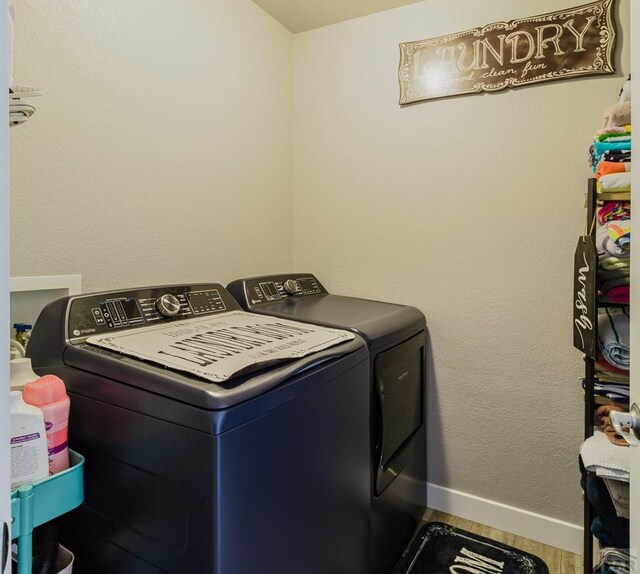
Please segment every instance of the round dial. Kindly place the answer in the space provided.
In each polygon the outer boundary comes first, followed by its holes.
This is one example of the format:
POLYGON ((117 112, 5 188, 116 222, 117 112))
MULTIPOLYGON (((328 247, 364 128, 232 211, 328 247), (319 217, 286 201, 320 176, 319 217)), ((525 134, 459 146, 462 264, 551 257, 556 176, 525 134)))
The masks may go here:
POLYGON ((156 308, 161 315, 165 317, 173 317, 177 315, 180 310, 180 303, 178 299, 174 295, 170 294, 164 294, 156 300, 155 304, 156 308))
POLYGON ((300 291, 300 286, 298 282, 298 281, 291 279, 284 281, 283 286, 286 292, 291 295, 294 295, 300 291))

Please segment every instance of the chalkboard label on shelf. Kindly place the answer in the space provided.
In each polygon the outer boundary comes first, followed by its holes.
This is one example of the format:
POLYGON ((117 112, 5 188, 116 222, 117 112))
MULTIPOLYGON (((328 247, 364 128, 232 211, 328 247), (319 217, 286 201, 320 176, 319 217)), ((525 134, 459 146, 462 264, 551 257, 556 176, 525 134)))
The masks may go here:
POLYGON ((575 253, 574 265, 573 340, 574 346, 591 358, 595 358, 597 353, 596 329, 597 311, 596 277, 597 265, 597 255, 592 236, 583 236, 579 238, 575 253))

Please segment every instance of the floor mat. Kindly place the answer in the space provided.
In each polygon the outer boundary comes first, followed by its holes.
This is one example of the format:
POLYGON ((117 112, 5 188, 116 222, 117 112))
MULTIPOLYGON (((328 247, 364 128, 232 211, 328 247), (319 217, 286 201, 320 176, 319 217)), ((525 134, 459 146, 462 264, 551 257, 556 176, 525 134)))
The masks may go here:
POLYGON ((394 570, 393 574, 549 574, 548 567, 540 558, 512 547, 439 522, 432 522, 424 525, 420 530, 394 570))

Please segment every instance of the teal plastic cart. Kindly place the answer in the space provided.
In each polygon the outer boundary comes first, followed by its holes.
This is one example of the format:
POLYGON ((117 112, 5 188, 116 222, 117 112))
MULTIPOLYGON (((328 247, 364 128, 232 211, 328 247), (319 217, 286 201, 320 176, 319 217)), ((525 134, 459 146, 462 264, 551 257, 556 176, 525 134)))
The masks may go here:
POLYGON ((69 449, 70 463, 70 468, 35 483, 21 486, 11 493, 11 510, 12 514, 11 539, 17 541, 18 551, 18 574, 32 574, 32 535, 33 529, 79 506, 84 498, 83 473, 84 457, 69 449))

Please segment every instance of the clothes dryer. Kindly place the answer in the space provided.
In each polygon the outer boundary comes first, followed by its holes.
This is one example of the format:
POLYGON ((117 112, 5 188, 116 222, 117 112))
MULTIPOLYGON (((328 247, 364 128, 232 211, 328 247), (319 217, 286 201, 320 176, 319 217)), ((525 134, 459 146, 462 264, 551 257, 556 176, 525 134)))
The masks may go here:
POLYGON ((330 294, 316 277, 309 273, 264 276, 233 281, 226 287, 244 309, 256 313, 298 320, 314 324, 348 329, 364 338, 369 348, 372 421, 371 486, 371 540, 372 574, 389 574, 413 536, 426 507, 426 321, 424 315, 415 307, 330 294))
POLYGON ((85 503, 66 517, 61 542, 76 554, 76 571, 97 574, 248 574, 365 574, 369 572, 369 363, 366 345, 360 337, 334 330, 334 346, 283 361, 272 358, 294 347, 309 334, 306 325, 269 318, 269 323, 255 323, 256 316, 245 313, 220 284, 197 284, 134 289, 62 298, 46 306, 35 324, 28 349, 37 374, 54 373, 64 380, 71 400, 69 446, 85 456, 85 503), (235 361, 252 352, 249 366, 224 381, 214 382, 188 370, 209 374, 230 358, 237 370, 244 368, 235 361), (238 327, 231 319, 244 319, 244 327, 238 327))

